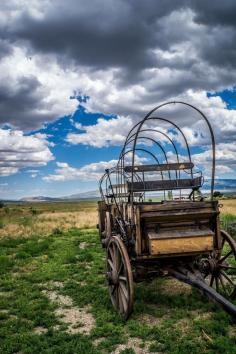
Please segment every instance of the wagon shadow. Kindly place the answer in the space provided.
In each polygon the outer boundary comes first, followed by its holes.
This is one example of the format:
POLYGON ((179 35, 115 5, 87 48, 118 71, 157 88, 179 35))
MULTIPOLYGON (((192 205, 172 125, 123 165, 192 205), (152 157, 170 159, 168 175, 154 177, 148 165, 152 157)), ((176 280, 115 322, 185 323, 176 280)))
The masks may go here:
POLYGON ((184 318, 189 313, 198 313, 211 312, 213 313, 219 309, 212 303, 208 301, 196 290, 190 286, 171 278, 154 279, 151 283, 141 283, 137 284, 135 294, 135 299, 134 316, 138 316, 143 313, 146 313, 155 316, 167 316, 170 318, 184 318))

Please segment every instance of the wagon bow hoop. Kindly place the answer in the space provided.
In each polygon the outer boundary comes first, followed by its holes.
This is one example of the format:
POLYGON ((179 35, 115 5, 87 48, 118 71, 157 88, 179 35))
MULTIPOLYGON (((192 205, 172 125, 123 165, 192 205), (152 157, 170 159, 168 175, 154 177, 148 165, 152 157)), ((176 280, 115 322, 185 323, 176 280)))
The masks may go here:
MULTIPOLYGON (((141 130, 143 125, 147 120, 152 118, 151 115, 162 107, 173 104, 181 104, 187 106, 191 108, 200 114, 200 115, 206 123, 209 130, 211 139, 212 155, 212 159, 211 180, 211 189, 210 187, 211 193, 211 200, 213 200, 214 187, 215 175, 215 138, 213 130, 211 125, 208 119, 203 112, 193 105, 182 101, 170 101, 157 106, 153 109, 138 123, 131 129, 127 137, 126 141, 128 141, 131 133, 133 129, 137 127, 137 131, 135 133, 132 156, 132 166, 134 166, 135 158, 135 150, 139 134, 141 130)), ((131 172, 131 191, 133 192, 134 173, 133 169, 131 172)), ((132 203, 133 201, 133 193, 132 194, 131 192, 132 198, 132 203)), ((182 135, 182 130, 180 129, 182 135)), ((188 148, 188 143, 187 145, 187 150, 188 148)))

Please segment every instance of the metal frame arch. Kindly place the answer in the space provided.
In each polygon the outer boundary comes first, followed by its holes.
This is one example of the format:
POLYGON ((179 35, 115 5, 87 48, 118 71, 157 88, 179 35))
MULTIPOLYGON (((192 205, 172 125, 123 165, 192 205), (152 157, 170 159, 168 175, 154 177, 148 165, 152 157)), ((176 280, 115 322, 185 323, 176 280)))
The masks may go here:
MULTIPOLYGON (((189 161, 190 163, 191 161, 192 163, 190 150, 187 139, 185 135, 178 125, 169 120, 165 118, 159 117, 150 117, 148 116, 145 120, 143 119, 139 124, 139 126, 136 132, 135 131, 135 136, 133 145, 133 149, 134 149, 135 149, 139 135, 139 134, 141 131, 142 125, 148 120, 158 120, 163 121, 172 125, 180 132, 185 142, 187 150, 189 161)), ((134 150, 133 150, 132 163, 133 166, 134 164, 134 150)), ((193 179, 193 170, 191 167, 191 176, 193 179)), ((123 148, 123 150, 126 146, 128 139, 126 139, 126 142, 123 148)), ((133 177, 132 180, 132 186, 133 184, 133 177)), ((134 171, 130 172, 133 173, 133 172, 134 171)), ((131 201, 132 203, 132 198, 131 201)))
MULTIPOLYGON (((121 173, 121 178, 120 182, 122 182, 122 176, 124 181, 125 179, 124 172, 124 156, 129 153, 133 151, 133 149, 130 150, 126 151, 125 150, 122 154, 119 159, 117 163, 117 167, 120 167, 119 164, 120 162, 123 163, 123 166, 121 168, 122 174, 121 173)), ((142 151, 152 156, 153 158, 157 163, 159 165, 160 163, 157 157, 151 152, 145 149, 141 148, 136 148, 136 151, 142 151)), ((164 180, 163 176, 163 172, 161 170, 160 172, 162 180, 164 180)), ((131 175, 131 182, 132 180, 132 173, 131 175)), ((165 195, 165 189, 164 191, 164 197, 165 195)), ((134 192, 130 193, 133 194, 133 193, 134 192)))
MULTIPOLYGON (((179 126, 174 123, 171 121, 165 118, 159 117, 151 117, 146 119, 147 120, 160 120, 170 124, 174 126, 181 134, 185 142, 187 151, 188 153, 189 160, 191 163, 191 155, 187 139, 185 135, 179 126)), ((133 129, 131 129, 123 146, 121 153, 125 149, 129 139, 129 136, 133 129)), ((141 131, 141 127, 134 133, 137 137, 137 134, 141 131)), ((144 121, 142 121, 137 124, 136 125, 135 127, 142 124, 143 126, 144 121)), ((152 128, 151 130, 153 130, 152 128)))
MULTIPOLYGON (((213 130, 211 125, 209 121, 203 112, 193 105, 185 102, 183 101, 170 101, 161 104, 155 107, 148 113, 147 114, 140 123, 140 124, 136 132, 137 136, 144 123, 152 114, 153 113, 159 109, 168 105, 177 104, 181 104, 191 108, 200 114, 201 116, 205 121, 207 125, 210 132, 212 149, 212 167, 211 186, 211 201, 213 198, 214 187, 215 173, 215 154, 216 156, 215 147, 215 138, 213 130)), ((134 163, 134 161, 131 162, 134 163)))
MULTIPOLYGON (((143 132, 149 131, 161 134, 162 135, 166 138, 167 138, 173 147, 176 155, 177 161, 179 164, 179 154, 176 146, 173 140, 165 133, 159 130, 152 128, 154 129, 149 128, 147 129, 142 129, 141 128, 140 133, 143 132)), ((135 133, 131 135, 128 140, 127 143, 128 144, 133 141, 129 139, 131 139, 131 138, 135 136, 135 133)), ((177 175, 177 170, 176 172, 176 177, 177 175)), ((179 173, 180 175, 180 172, 179 173)))

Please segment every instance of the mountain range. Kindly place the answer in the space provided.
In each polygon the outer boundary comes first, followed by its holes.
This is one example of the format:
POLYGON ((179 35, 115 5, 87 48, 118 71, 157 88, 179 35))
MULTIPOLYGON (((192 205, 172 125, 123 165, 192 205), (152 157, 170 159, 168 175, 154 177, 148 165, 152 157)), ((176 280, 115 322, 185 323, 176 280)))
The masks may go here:
MULTIPOLYGON (((39 196, 25 197, 20 199, 20 201, 25 202, 32 202, 45 201, 47 202, 72 200, 96 200, 100 198, 100 194, 98 190, 93 190, 91 191, 82 192, 75 194, 73 194, 68 196, 64 196, 59 198, 53 197, 39 196)), ((219 191, 223 193, 236 193, 236 179, 216 179, 215 182, 215 190, 219 191)), ((206 192, 209 191, 210 187, 210 180, 206 180, 204 183, 202 190, 206 192)))

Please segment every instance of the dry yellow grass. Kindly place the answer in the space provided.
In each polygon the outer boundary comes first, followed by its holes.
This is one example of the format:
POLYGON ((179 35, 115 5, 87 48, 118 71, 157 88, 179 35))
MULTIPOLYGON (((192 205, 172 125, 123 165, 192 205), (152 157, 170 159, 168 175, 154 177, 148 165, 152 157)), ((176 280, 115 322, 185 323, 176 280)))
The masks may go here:
POLYGON ((4 237, 9 236, 14 237, 21 236, 42 235, 46 235, 51 234, 54 230, 58 229, 63 231, 74 227, 79 228, 95 228, 97 223, 97 210, 80 210, 82 211, 56 212, 45 212, 37 216, 32 217, 32 220, 29 225, 23 225, 16 223, 10 223, 5 225, 0 231, 0 237, 4 237))
MULTIPOLYGON (((97 223, 97 206, 95 202, 93 203, 63 203, 34 204, 33 207, 39 210, 40 214, 34 216, 30 211, 32 206, 26 204, 25 206, 19 205, 14 206, 10 211, 9 217, 9 221, 5 223, 4 227, 0 228, 0 237, 4 237, 8 236, 12 237, 38 235, 49 235, 57 229, 64 231, 74 227, 79 228, 95 228, 97 223), (25 224, 18 221, 23 217, 29 218, 27 219, 25 224), (14 217, 14 212, 21 218, 14 217)), ((236 215, 236 199, 229 199, 220 201, 218 202, 223 205, 220 213, 236 215)), ((2 216, 4 216, 4 211, 2 211, 2 216)))
POLYGON ((236 215, 236 199, 226 199, 228 200, 223 200, 219 202, 219 203, 223 205, 222 210, 221 208, 221 212, 225 214, 229 214, 236 215))

